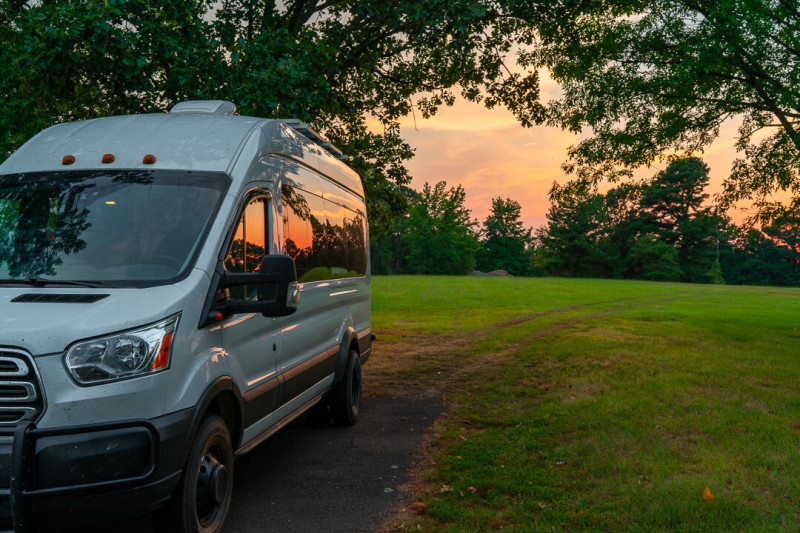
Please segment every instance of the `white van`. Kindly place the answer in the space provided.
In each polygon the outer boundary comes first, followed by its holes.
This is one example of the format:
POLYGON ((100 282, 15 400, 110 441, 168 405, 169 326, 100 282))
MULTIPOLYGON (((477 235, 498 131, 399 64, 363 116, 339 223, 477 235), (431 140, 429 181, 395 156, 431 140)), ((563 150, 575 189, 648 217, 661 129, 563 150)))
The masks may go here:
POLYGON ((361 392, 361 366, 371 354, 369 239, 363 188, 359 176, 341 161, 340 153, 300 122, 236 116, 234 104, 221 101, 195 101, 178 104, 168 113, 112 117, 56 125, 36 135, 0 165, 0 527, 26 531, 136 516, 155 511, 154 525, 165 531, 221 531, 231 499, 235 456, 245 453, 308 409, 315 419, 352 425, 358 415, 361 392))

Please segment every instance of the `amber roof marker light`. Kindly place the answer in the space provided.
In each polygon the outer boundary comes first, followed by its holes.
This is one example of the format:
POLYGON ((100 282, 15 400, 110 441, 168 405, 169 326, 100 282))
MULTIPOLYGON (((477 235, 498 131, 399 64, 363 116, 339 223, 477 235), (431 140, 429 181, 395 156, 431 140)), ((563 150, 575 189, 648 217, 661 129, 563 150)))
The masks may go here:
POLYGON ((72 165, 75 161, 75 157, 71 155, 65 155, 62 159, 62 165, 72 165))
POLYGON ((116 160, 113 154, 104 154, 102 157, 101 162, 104 164, 112 163, 116 160))
POLYGON ((143 158, 142 162, 144 163, 142 164, 149 164, 147 165, 153 164, 156 162, 156 158, 154 155, 150 154, 146 154, 143 158))

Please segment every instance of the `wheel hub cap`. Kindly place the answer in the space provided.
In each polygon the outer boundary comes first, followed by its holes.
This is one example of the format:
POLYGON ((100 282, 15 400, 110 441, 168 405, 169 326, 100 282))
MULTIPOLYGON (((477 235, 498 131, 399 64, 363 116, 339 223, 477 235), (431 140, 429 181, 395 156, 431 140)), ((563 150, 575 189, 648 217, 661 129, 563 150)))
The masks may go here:
POLYGON ((199 508, 212 508, 221 504, 225 499, 229 486, 229 475, 226 466, 219 461, 214 455, 207 453, 201 462, 198 480, 198 491, 197 495, 199 508))

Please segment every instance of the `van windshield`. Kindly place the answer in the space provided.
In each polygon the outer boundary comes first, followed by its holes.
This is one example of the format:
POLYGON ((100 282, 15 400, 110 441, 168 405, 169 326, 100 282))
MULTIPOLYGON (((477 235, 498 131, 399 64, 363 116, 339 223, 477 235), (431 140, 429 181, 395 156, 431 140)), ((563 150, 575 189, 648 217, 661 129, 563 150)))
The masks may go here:
POLYGON ((78 171, 0 175, 0 283, 16 280, 40 285, 79 282, 108 286, 123 285, 158 285, 187 274, 198 253, 230 182, 227 175, 195 172, 129 170, 125 171, 78 171))

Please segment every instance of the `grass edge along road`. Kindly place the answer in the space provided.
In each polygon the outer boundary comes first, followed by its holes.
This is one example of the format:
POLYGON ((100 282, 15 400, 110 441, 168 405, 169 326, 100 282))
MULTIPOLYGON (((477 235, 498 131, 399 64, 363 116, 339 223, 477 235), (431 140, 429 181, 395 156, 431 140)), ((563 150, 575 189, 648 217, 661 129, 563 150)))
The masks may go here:
POLYGON ((800 338, 800 289, 675 284, 601 280, 532 278, 410 277, 375 277, 373 284, 373 326, 379 340, 365 373, 366 394, 430 394, 447 399, 452 408, 436 427, 408 490, 405 505, 386 523, 386 530, 455 531, 792 531, 800 529, 800 406, 798 342, 800 338))

